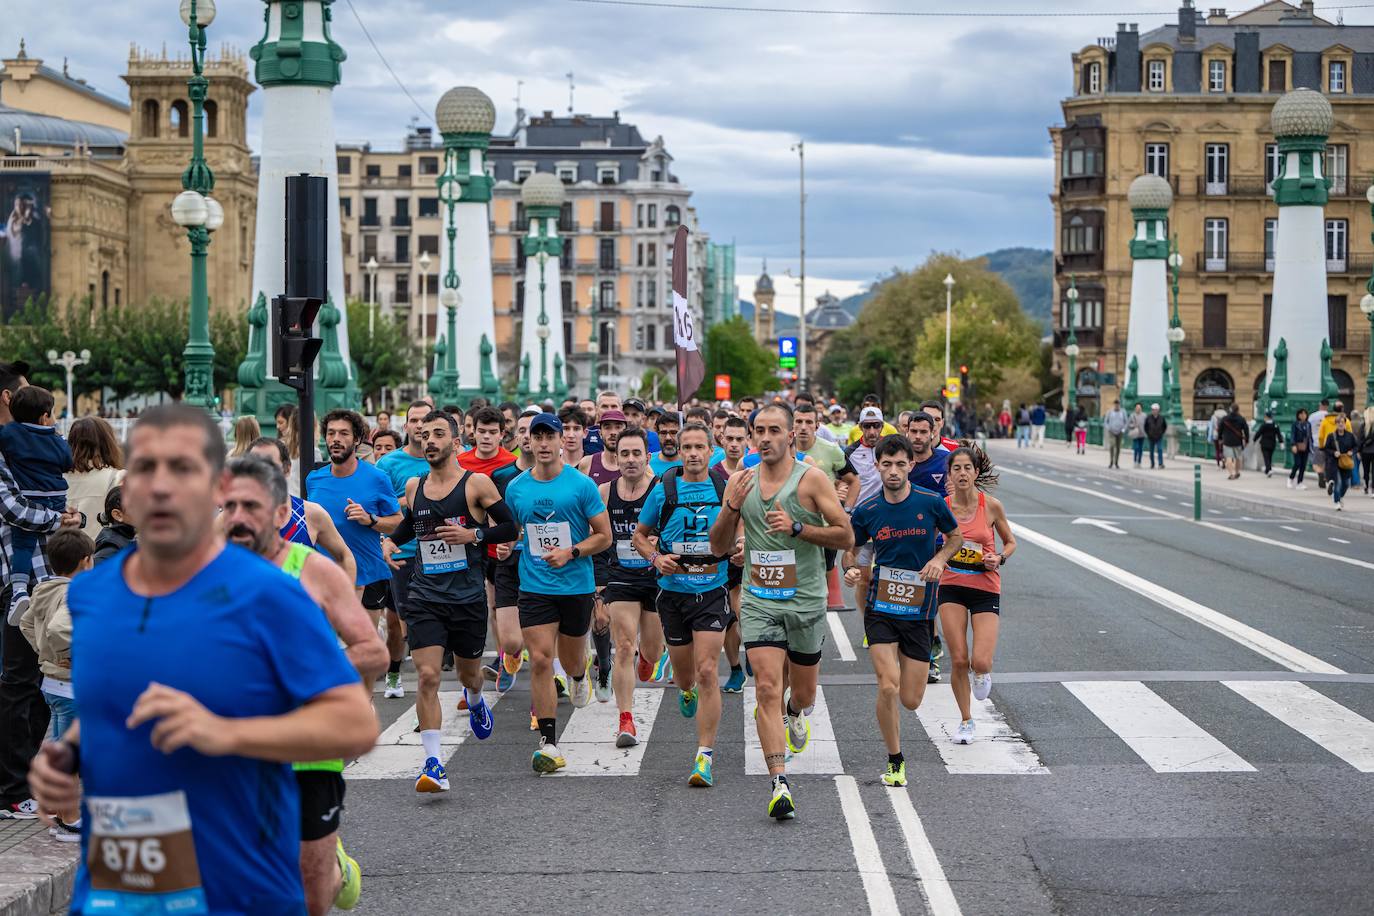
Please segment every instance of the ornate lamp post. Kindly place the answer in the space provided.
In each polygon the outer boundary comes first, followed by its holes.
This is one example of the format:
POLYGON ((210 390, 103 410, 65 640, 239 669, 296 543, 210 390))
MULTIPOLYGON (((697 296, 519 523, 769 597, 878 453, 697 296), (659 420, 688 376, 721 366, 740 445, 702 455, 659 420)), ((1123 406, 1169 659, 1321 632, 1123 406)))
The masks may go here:
POLYGON ((75 415, 74 382, 74 369, 89 362, 92 356, 88 349, 83 349, 79 356, 71 350, 64 351, 60 356, 56 350, 49 350, 46 355, 50 362, 65 369, 66 377, 66 402, 67 422, 66 427, 68 432, 75 415))
POLYGON ((1169 403, 1167 420, 1171 431, 1180 429, 1183 423, 1183 414, 1181 402, 1181 371, 1180 352, 1181 344, 1187 335, 1181 324, 1178 299, 1179 295, 1179 279, 1182 262, 1181 254, 1178 249, 1177 234, 1171 238, 1169 259, 1172 311, 1169 328, 1166 333, 1170 346, 1170 358, 1173 371, 1169 380, 1169 403))
MULTIPOLYGON (((1077 303, 1079 296, 1076 286, 1076 276, 1071 274, 1071 285, 1066 295, 1069 300, 1070 309, 1069 322, 1069 333, 1065 349, 1065 353, 1069 361, 1068 393, 1066 400, 1066 410, 1073 410, 1076 406, 1077 395, 1076 368, 1076 360, 1080 351, 1076 336, 1077 303)), ((1069 432, 1066 426, 1066 437, 1069 432)))
MULTIPOLYGON (((1367 292, 1360 301, 1360 308, 1370 323, 1369 359, 1370 365, 1366 380, 1366 407, 1374 406, 1374 275, 1366 285, 1367 292)), ((1371 206, 1371 213, 1374 214, 1374 184, 1372 184, 1365 195, 1371 206)), ((1374 240, 1374 233, 1371 233, 1371 240, 1374 240)))
POLYGON ((446 309, 446 334, 442 353, 436 345, 436 361, 435 372, 431 379, 431 391, 441 403, 456 403, 459 398, 456 343, 457 312, 462 300, 458 291, 460 279, 456 269, 455 249, 456 237, 455 209, 463 192, 458 177, 457 148, 446 143, 445 152, 446 164, 438 182, 439 197, 447 212, 446 231, 448 250, 448 270, 443 277, 439 303, 446 309))
POLYGON ((550 334, 545 295, 546 291, 545 270, 548 257, 547 252, 541 249, 538 253, 537 258, 539 269, 539 291, 540 311, 538 317, 538 325, 536 332, 540 348, 540 378, 539 393, 541 401, 550 396, 547 353, 548 341, 550 334))
POLYGON ((184 400, 213 411, 215 405, 213 378, 214 350, 210 340, 206 262, 210 237, 223 223, 223 209, 209 195, 214 186, 214 177, 203 156, 203 107, 208 94, 208 81, 203 74, 207 27, 215 20, 215 0, 181 0, 180 15, 188 29, 193 75, 188 81, 188 94, 192 104, 192 126, 193 150, 190 164, 182 175, 183 191, 172 202, 173 221, 187 230, 192 250, 189 337, 184 351, 184 400))
MULTIPOLYGON (((942 281, 946 291, 946 319, 944 380, 942 388, 949 378, 951 369, 951 344, 952 322, 952 290, 957 281, 948 272, 946 278, 942 281)), ((805 310, 805 302, 801 308, 805 310)))

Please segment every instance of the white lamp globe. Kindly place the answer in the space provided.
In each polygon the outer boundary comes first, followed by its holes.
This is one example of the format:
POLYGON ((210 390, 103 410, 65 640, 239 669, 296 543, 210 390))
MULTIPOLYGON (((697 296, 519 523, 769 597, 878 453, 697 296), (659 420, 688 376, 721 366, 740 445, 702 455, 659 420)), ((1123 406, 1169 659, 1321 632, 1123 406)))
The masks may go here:
POLYGON ((1079 293, 1076 287, 1070 287, 1066 293, 1067 298, 1075 302, 1079 297, 1079 293))
POLYGON ((186 190, 177 195, 172 204, 172 213, 174 221, 180 226, 186 228, 204 226, 209 218, 209 210, 205 199, 200 193, 193 190, 186 190))
POLYGON ((1360 310, 1367 316, 1374 315, 1374 295, 1367 293, 1360 299, 1360 310))
POLYGON ((456 289, 445 287, 440 294, 440 304, 449 308, 456 308, 461 301, 456 289))
POLYGON ((205 224, 208 231, 213 232, 217 231, 223 224, 224 220, 224 212, 222 207, 216 199, 206 196, 205 200, 207 208, 207 218, 205 224))
MULTIPOLYGON (((214 0, 196 0, 195 6, 196 24, 202 28, 207 27, 213 23, 216 15, 216 5, 214 0)), ((191 16, 192 0, 181 0, 180 7, 180 16, 184 24, 191 26, 191 16)))
POLYGON ((1080 352, 1080 347, 1076 344, 1071 344, 1065 347, 1065 353, 1067 356, 1076 358, 1080 352))
POLYGON ((423 272, 428 272, 432 262, 431 257, 428 251, 426 251, 421 253, 418 259, 418 264, 423 272))
POLYGON ((83 349, 80 354, 81 359, 85 361, 89 361, 91 357, 90 349, 83 349))
POLYGON ((59 354, 55 349, 51 349, 47 351, 47 357, 50 361, 55 362, 59 359, 59 354))
POLYGON ((1176 251, 1169 255, 1168 260, 1169 265, 1173 267, 1178 268, 1182 266, 1182 255, 1176 251))
POLYGON ((1374 184, 1371 184, 1366 193, 1366 198, 1368 202, 1372 205, 1374 205, 1374 184))
POLYGON ((539 325, 536 330, 536 335, 540 341, 544 341, 548 339, 551 333, 550 328, 546 325, 539 325))
POLYGON ((1186 335, 1182 326, 1170 327, 1166 333, 1168 341, 1175 343, 1180 343, 1184 340, 1186 335))

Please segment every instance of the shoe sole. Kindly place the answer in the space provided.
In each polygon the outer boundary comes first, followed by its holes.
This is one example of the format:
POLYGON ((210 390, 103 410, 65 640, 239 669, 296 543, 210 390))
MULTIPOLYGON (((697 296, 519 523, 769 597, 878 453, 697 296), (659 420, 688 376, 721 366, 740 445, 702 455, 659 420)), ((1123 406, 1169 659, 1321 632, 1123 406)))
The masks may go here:
POLYGON ((689 778, 689 785, 693 787, 713 787, 713 780, 694 772, 689 778))
POLYGON ((735 695, 743 693, 743 687, 738 688, 722 687, 721 690, 722 693, 735 695))
POLYGON ((631 734, 622 732, 618 736, 616 740, 616 747, 623 749, 635 747, 640 743, 636 736, 631 734))
POLYGON ((881 780, 884 786, 888 787, 901 788, 907 787, 907 780, 895 781, 891 781, 884 776, 881 780))
POLYGON ((392 690, 388 690, 384 692, 384 698, 404 698, 404 691, 399 692, 392 690))
POLYGON ((769 816, 777 820, 791 819, 795 818, 795 807, 790 799, 784 798, 771 805, 770 804, 769 816))
POLYGON ((415 788, 417 793, 434 793, 449 791, 449 786, 434 779, 427 775, 422 775, 416 782, 415 788))
POLYGON ((562 768, 566 764, 559 764, 555 759, 544 757, 535 757, 532 762, 533 769, 538 773, 543 774, 553 773, 562 768))
POLYGON ((490 721, 484 733, 478 727, 470 715, 469 720, 470 729, 475 737, 479 740, 485 740, 490 737, 494 730, 494 721, 490 721))

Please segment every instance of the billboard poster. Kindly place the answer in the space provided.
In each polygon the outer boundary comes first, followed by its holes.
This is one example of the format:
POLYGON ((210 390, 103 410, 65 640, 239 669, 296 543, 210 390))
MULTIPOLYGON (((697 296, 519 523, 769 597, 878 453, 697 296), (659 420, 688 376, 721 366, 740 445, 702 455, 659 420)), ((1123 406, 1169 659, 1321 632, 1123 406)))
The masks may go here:
POLYGON ((0 315, 6 322, 23 309, 27 301, 50 292, 51 245, 51 208, 50 176, 46 173, 0 173, 0 315))

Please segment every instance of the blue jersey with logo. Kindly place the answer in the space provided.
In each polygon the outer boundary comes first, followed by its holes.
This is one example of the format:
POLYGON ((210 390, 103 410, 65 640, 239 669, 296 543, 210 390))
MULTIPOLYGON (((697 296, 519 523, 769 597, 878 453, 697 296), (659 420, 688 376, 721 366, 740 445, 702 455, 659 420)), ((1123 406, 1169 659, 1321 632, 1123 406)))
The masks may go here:
POLYGON ((187 747, 166 755, 151 744, 152 721, 130 730, 125 723, 139 697, 153 681, 190 694, 215 715, 235 718, 284 715, 334 687, 358 684, 358 675, 339 646, 326 617, 295 579, 250 551, 231 544, 186 584, 166 596, 144 597, 129 590, 122 572, 137 546, 73 580, 67 598, 73 622, 74 692, 81 719, 83 814, 82 853, 88 853, 93 830, 107 837, 139 820, 154 827, 173 810, 188 820, 195 856, 188 863, 185 844, 162 843, 167 873, 184 877, 189 865, 195 886, 156 894, 101 887, 84 854, 76 877, 72 905, 73 913, 305 913, 299 862, 299 792, 290 765, 236 756, 207 756, 187 747))
POLYGON ((551 481, 537 481, 532 470, 521 474, 509 483, 505 492, 505 499, 521 531, 520 541, 523 548, 519 562, 521 591, 547 595, 589 595, 595 592, 595 577, 592 556, 584 556, 571 561, 560 569, 553 568, 542 559, 544 554, 555 548, 570 548, 588 537, 591 517, 607 512, 595 482, 569 465, 564 465, 561 473, 551 481))
POLYGON ((942 447, 937 447, 932 450, 931 456, 924 461, 915 463, 907 478, 912 484, 942 496, 947 494, 948 463, 950 451, 942 447))
POLYGON ((375 517, 394 515, 400 511, 390 479, 373 465, 358 461, 354 473, 345 477, 334 477, 331 464, 318 468, 308 475, 306 498, 321 505, 329 514, 355 559, 357 570, 355 585, 363 586, 390 578, 390 569, 383 560, 380 544, 380 531, 349 519, 345 513, 350 499, 375 517))
MULTIPOLYGON (((426 475, 431 470, 428 462, 422 457, 411 456, 405 449, 398 449, 387 454, 377 462, 376 467, 386 475, 391 483, 395 497, 399 500, 404 496, 409 479, 426 475)), ((408 559, 415 556, 417 542, 413 540, 401 547, 393 556, 397 559, 408 559)))
MULTIPOLYGON (((676 481, 678 505, 659 533, 659 552, 679 555, 679 565, 685 569, 684 573, 658 577, 659 586, 664 590, 697 594, 724 587, 728 571, 726 562, 714 562, 709 564, 693 563, 692 557, 711 558, 709 543, 710 529, 721 509, 715 485, 710 479, 691 483, 679 477, 676 481)), ((666 498, 663 481, 657 481, 649 492, 639 518, 641 524, 657 530, 666 498)))
POLYGON ((933 616, 936 606, 936 583, 922 583, 917 574, 936 555, 937 533, 949 533, 958 529, 958 524, 942 496, 912 486, 909 495, 899 503, 889 502, 884 491, 861 502, 851 516, 856 548, 872 541, 875 567, 870 588, 869 607, 875 612, 901 617, 927 619, 933 616))

